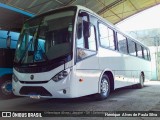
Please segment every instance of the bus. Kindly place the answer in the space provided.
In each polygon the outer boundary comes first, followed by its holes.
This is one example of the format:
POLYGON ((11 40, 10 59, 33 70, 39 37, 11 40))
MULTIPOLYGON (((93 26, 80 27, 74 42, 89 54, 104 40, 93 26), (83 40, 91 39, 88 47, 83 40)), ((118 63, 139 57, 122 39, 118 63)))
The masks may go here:
POLYGON ((151 58, 150 57, 150 52, 147 46, 136 40, 118 29, 113 25, 89 9, 82 6, 70 6, 52 10, 34 17, 26 21, 23 26, 18 42, 15 54, 14 63, 12 83, 13 87, 13 94, 20 96, 28 96, 32 98, 75 98, 83 96, 92 95, 97 99, 100 100, 106 99, 112 91, 118 88, 134 85, 138 88, 142 88, 144 85, 144 81, 150 79, 151 70, 150 65, 151 58))
POLYGON ((0 30, 0 98, 10 98, 14 96, 12 92, 12 75, 13 71, 12 66, 13 68, 13 62, 15 50, 19 34, 20 33, 15 32, 11 32, 3 30, 0 30))

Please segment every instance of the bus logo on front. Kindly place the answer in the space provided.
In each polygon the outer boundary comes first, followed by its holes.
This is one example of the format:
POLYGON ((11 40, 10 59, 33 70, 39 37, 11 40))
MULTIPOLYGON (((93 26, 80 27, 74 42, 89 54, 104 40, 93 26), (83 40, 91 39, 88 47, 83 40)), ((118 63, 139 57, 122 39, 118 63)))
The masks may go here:
POLYGON ((32 81, 34 79, 34 75, 31 75, 30 78, 32 81))

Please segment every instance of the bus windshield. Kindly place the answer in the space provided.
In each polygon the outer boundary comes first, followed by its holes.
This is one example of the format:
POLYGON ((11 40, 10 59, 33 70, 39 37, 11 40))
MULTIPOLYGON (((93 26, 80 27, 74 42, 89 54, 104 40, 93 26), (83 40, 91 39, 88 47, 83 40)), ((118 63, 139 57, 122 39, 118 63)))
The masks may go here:
POLYGON ((54 13, 49 15, 45 15, 31 19, 24 24, 18 43, 15 55, 14 63, 24 64, 33 64, 46 61, 51 60, 67 55, 71 54, 72 42, 73 26, 75 11, 71 10, 66 11, 56 12, 54 13))

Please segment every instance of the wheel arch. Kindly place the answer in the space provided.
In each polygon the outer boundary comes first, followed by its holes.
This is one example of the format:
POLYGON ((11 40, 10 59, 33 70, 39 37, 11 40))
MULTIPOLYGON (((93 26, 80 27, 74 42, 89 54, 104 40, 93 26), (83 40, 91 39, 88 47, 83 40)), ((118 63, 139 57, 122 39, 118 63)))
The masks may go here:
POLYGON ((97 92, 100 92, 100 87, 101 79, 104 74, 108 76, 109 78, 111 90, 111 92, 114 91, 114 75, 112 71, 108 69, 106 69, 102 71, 99 79, 98 85, 98 89, 99 91, 97 92))
MULTIPOLYGON (((4 75, 0 77, 0 81, 2 81, 8 79, 10 76, 12 78, 12 73, 8 73, 10 74, 4 74, 4 75)), ((11 80, 12 80, 13 79, 11 79, 11 80)))

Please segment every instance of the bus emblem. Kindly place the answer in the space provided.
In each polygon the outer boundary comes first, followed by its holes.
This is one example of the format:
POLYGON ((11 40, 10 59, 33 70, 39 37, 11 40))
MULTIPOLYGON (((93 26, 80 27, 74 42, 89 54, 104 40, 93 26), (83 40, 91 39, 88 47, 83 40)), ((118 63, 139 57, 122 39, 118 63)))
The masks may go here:
POLYGON ((31 75, 30 78, 32 81, 34 79, 34 75, 31 75))

